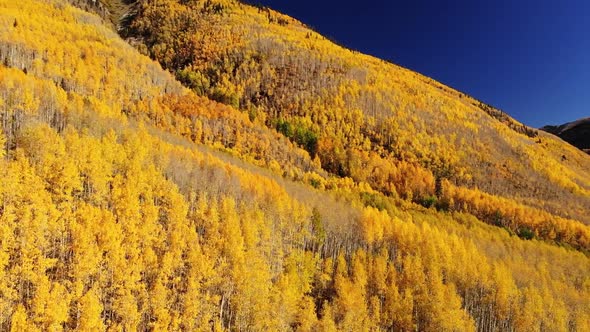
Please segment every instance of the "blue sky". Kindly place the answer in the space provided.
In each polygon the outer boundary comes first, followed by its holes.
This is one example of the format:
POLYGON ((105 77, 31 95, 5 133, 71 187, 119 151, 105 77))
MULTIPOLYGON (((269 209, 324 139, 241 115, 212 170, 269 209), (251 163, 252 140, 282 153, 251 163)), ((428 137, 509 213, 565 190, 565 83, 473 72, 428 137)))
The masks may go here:
POLYGON ((590 1, 583 0, 530 1, 526 0, 464 1, 407 0, 401 1, 294 0, 261 0, 255 1, 299 19, 321 33, 350 48, 388 60, 431 77, 499 108, 526 124, 537 127, 547 124, 558 124, 590 116, 590 1))

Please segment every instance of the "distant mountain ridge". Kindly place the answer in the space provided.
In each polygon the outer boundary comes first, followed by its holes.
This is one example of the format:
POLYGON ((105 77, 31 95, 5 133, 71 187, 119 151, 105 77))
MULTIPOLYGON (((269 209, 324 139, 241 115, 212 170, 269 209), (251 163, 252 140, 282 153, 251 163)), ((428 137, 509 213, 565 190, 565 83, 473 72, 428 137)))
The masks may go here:
POLYGON ((541 128, 541 130, 551 133, 561 138, 567 142, 590 154, 590 117, 589 117, 570 122, 558 126, 552 125, 548 125, 541 128))

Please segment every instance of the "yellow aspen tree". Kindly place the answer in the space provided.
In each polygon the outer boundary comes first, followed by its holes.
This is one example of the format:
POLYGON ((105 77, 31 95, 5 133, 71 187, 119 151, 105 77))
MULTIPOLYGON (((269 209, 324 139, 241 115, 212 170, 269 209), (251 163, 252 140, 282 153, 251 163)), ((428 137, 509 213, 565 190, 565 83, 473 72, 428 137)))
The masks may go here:
POLYGON ((51 290, 49 295, 51 299, 46 305, 46 315, 49 319, 48 323, 48 330, 56 330, 63 329, 65 324, 69 318, 69 310, 70 308, 71 296, 66 288, 62 284, 53 282, 51 288, 51 290))
POLYGON ((125 330, 136 330, 140 320, 140 314, 138 310, 137 302, 135 298, 131 292, 131 287, 122 287, 117 290, 116 297, 113 302, 113 308, 115 311, 118 319, 117 319, 125 330))
POLYGON ((545 308, 545 314, 542 318, 542 328, 547 330, 556 331, 569 331, 568 323, 569 319, 569 314, 566 309, 564 303, 560 299, 556 298, 550 294, 548 289, 544 288, 542 291, 543 304, 545 308))
POLYGON ((317 330, 319 331, 326 332, 334 332, 338 331, 338 329, 335 320, 332 306, 327 302, 324 302, 322 310, 322 317, 318 325, 316 326, 318 326, 317 330))
POLYGON ((77 328, 82 331, 104 331, 105 329, 101 315, 102 315, 103 308, 95 288, 91 288, 78 301, 78 315, 77 328))
MULTIPOLYGON (((4 158, 5 157, 7 153, 7 149, 6 142, 7 142, 6 137, 3 130, 0 127, 0 158, 4 158)), ((3 103, 2 99, 0 97, 0 107, 2 107, 2 103, 3 103)))
POLYGON ((10 332, 19 332, 40 331, 37 327, 29 321, 26 310, 22 304, 18 304, 15 310, 12 315, 10 332))
POLYGON ((310 332, 315 331, 319 322, 316 314, 315 305, 312 297, 304 296, 301 300, 299 305, 299 309, 297 314, 296 321, 297 326, 296 331, 306 332, 310 332))
POLYGON ((76 280, 86 283, 90 277, 98 272, 102 258, 102 254, 96 241, 98 228, 102 221, 102 215, 99 209, 86 204, 82 204, 76 212, 75 220, 70 223, 69 230, 71 238, 71 248, 73 257, 72 274, 76 280))
POLYGON ((14 213, 14 207, 11 207, 11 199, 8 192, 15 194, 15 183, 16 175, 8 171, 6 163, 0 156, 0 204, 4 207, 3 212, 0 216, 0 313, 0 330, 5 329, 8 325, 13 304, 18 295, 17 291, 14 287, 14 274, 10 267, 11 258, 17 250, 17 240, 14 235, 17 227, 17 217, 14 213))
POLYGON ((536 288, 532 287, 526 287, 523 291, 523 298, 519 312, 516 318, 515 326, 518 330, 529 331, 539 331, 541 328, 542 318, 544 314, 544 310, 541 296, 536 288))
POLYGON ((215 323, 217 317, 215 312, 217 303, 215 298, 209 295, 205 295, 207 287, 206 281, 213 279, 215 273, 212 262, 204 255, 198 242, 195 242, 189 250, 187 262, 189 265, 189 271, 186 280, 186 291, 183 297, 183 306, 181 315, 182 327, 186 330, 196 330, 201 331, 210 330, 211 322, 215 323))
POLYGON ((336 297, 334 304, 336 318, 340 328, 347 330, 365 330, 368 322, 367 294, 366 293, 367 277, 362 263, 366 254, 357 252, 354 256, 351 268, 352 270, 352 276, 348 278, 348 274, 343 271, 346 267, 340 265, 345 263, 343 258, 338 261, 337 273, 334 280, 334 286, 336 293, 336 297))
POLYGON ((495 264, 493 268, 494 277, 493 280, 497 283, 494 287, 495 296, 494 303, 495 301, 496 314, 499 320, 508 320, 513 314, 515 310, 514 306, 517 304, 518 298, 518 289, 509 270, 504 265, 495 264))
POLYGON ((154 321, 151 326, 154 330, 168 330, 171 323, 171 316, 169 311, 168 298, 168 290, 163 283, 162 277, 158 277, 155 282, 153 289, 150 290, 149 298, 152 315, 154 321))

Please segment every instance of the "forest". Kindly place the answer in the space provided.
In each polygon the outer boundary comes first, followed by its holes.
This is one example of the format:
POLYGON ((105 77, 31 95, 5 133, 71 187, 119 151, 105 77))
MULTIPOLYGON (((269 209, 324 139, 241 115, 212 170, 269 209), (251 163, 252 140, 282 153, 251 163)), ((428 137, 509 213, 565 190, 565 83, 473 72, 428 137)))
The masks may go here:
POLYGON ((590 157, 549 134, 526 127, 499 110, 407 69, 340 47, 295 20, 270 9, 228 0, 142 0, 135 2, 42 0, 0 1, 0 331, 590 331, 590 157))

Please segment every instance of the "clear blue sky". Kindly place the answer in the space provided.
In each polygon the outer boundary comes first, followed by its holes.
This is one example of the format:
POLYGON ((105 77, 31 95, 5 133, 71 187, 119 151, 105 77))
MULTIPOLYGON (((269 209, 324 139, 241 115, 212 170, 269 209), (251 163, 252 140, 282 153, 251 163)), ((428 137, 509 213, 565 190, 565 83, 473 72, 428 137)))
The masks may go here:
POLYGON ((558 124, 590 116, 590 0, 530 0, 464 1, 410 0, 400 1, 293 0, 252 0, 294 17, 347 47, 385 59, 424 74, 504 110, 518 120, 534 127, 550 124, 558 124))

